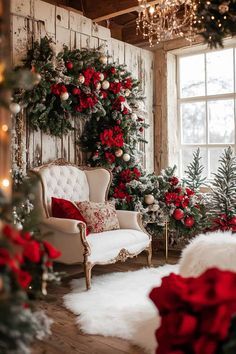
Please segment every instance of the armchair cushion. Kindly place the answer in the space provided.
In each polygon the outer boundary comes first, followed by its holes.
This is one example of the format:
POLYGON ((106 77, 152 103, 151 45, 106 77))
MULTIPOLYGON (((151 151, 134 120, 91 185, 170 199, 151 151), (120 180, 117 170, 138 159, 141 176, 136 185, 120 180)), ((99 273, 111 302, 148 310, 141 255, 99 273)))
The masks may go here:
MULTIPOLYGON (((86 222, 83 216, 80 212, 76 205, 75 206, 72 202, 65 199, 58 198, 52 197, 51 200, 51 206, 52 216, 58 218, 69 219, 78 220, 84 222, 86 225, 86 222)), ((86 226, 86 234, 88 235, 89 234, 89 230, 86 226)))
POLYGON ((91 232, 96 233, 112 230, 118 229, 120 228, 115 207, 112 203, 107 202, 99 203, 89 202, 75 202, 79 210, 83 216, 91 232))
POLYGON ((150 245, 150 240, 148 235, 143 232, 137 230, 125 229, 118 229, 120 230, 115 230, 98 233, 92 233, 88 235, 87 240, 90 246, 91 252, 89 257, 89 261, 93 263, 105 263, 115 259, 123 248, 131 254, 138 254, 150 245))

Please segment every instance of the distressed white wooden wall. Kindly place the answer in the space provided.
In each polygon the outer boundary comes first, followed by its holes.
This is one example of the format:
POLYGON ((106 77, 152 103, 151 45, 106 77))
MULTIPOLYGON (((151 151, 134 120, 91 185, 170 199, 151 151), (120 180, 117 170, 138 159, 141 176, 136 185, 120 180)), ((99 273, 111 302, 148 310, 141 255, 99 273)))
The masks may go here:
MULTIPOLYGON (((153 97, 153 88, 154 84, 153 69, 154 56, 152 52, 145 50, 111 38, 110 30, 100 26, 94 25, 90 19, 84 17, 80 14, 39 0, 11 0, 12 32, 12 59, 14 65, 20 64, 21 60, 25 57, 26 50, 31 47, 33 41, 45 36, 46 34, 54 39, 56 44, 56 51, 59 52, 65 44, 72 49, 85 47, 94 48, 103 45, 105 50, 111 57, 110 62, 125 63, 133 76, 141 81, 141 85, 146 98, 147 122, 151 126, 145 133, 145 139, 149 141, 148 145, 142 146, 145 156, 144 163, 147 170, 153 171, 153 97)), ((26 152, 26 163, 28 168, 44 163, 48 162, 60 157, 64 157, 69 161, 78 164, 85 164, 85 156, 79 149, 78 145, 75 144, 76 138, 80 135, 83 128, 82 122, 74 121, 76 129, 68 135, 60 138, 56 138, 40 132, 31 131, 27 125, 25 130, 26 152)))

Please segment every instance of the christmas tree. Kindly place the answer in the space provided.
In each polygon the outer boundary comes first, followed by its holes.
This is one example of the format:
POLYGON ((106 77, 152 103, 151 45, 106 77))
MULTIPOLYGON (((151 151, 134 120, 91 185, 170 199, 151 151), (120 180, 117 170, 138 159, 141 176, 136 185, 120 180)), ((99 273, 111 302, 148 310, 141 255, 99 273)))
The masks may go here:
POLYGON ((187 187, 191 188, 195 192, 199 190, 199 188, 203 185, 206 180, 206 178, 202 176, 204 169, 203 165, 201 163, 200 149, 198 148, 193 154, 193 159, 187 167, 185 171, 185 176, 183 179, 183 181, 187 187))
POLYGON ((225 150, 219 161, 220 165, 218 168, 217 173, 214 173, 214 178, 211 189, 212 191, 212 199, 211 199, 209 215, 212 220, 213 224, 213 229, 230 230, 236 231, 236 158, 231 147, 225 150))

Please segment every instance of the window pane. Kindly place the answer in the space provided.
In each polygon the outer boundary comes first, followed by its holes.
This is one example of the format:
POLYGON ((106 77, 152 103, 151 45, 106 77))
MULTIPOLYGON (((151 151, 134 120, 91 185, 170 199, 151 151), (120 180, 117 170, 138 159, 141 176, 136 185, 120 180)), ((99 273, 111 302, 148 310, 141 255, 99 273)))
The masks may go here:
MULTIPOLYGON (((181 159, 182 157, 182 176, 186 175, 185 174, 184 172, 186 169, 187 165, 193 161, 193 151, 194 153, 197 149, 197 147, 195 148, 183 148, 181 154, 182 154, 181 159)), ((206 148, 200 148, 200 152, 202 159, 201 158, 201 163, 204 167, 203 173, 203 177, 206 177, 208 172, 207 169, 207 152, 206 148)))
POLYGON ((205 71, 204 54, 200 54, 202 55, 197 55, 180 58, 180 98, 188 97, 192 97, 201 96, 205 95, 205 71))
POLYGON ((209 142, 217 144, 226 143, 224 144, 230 143, 234 143, 235 130, 234 125, 234 100, 219 100, 217 101, 209 101, 208 104, 209 129, 209 142))
POLYGON ((234 80, 233 75, 234 77, 233 62, 233 49, 228 49, 220 51, 208 53, 206 54, 207 66, 207 94, 209 95, 229 93, 234 91, 234 80))
POLYGON ((183 143, 188 144, 195 144, 206 143, 206 106, 204 102, 197 102, 192 103, 185 103, 181 105, 181 110, 182 132, 182 137, 183 143))
POLYGON ((209 177, 213 178, 213 177, 212 173, 216 173, 219 166, 219 160, 221 155, 223 154, 224 148, 210 148, 209 151, 210 168, 211 176, 209 177))

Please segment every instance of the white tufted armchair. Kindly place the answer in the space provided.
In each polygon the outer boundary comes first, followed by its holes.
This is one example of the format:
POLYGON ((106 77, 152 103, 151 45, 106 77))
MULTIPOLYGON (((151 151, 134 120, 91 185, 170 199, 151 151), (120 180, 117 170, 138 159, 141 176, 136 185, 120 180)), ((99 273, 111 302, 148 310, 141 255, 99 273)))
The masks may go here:
POLYGON ((86 224, 77 220, 64 219, 56 218, 51 216, 51 197, 56 197, 66 199, 72 201, 84 201, 103 202, 107 200, 111 179, 111 172, 103 168, 81 168, 66 162, 62 158, 49 164, 38 167, 31 171, 39 177, 39 181, 37 191, 37 207, 41 215, 41 219, 40 228, 43 233, 49 233, 45 238, 61 251, 62 255, 58 261, 62 263, 69 264, 83 262, 85 272, 87 289, 91 288, 91 270, 95 264, 105 264, 114 263, 118 261, 125 261, 127 258, 136 256, 141 252, 145 250, 147 253, 149 266, 151 265, 152 251, 152 241, 150 235, 148 235, 142 225, 140 213, 130 211, 117 211, 117 213, 121 229, 86 235, 86 224))

